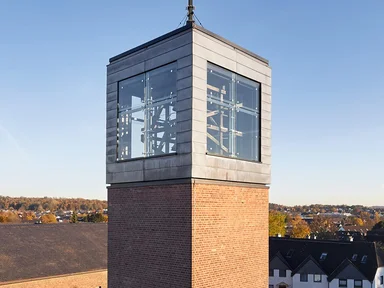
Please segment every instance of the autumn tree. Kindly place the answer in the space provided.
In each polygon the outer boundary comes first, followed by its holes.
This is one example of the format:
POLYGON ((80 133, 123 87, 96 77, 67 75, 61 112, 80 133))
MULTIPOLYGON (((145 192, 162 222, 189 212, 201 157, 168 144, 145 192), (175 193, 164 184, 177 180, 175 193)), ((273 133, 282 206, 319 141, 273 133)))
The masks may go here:
POLYGON ((77 213, 74 211, 71 217, 71 223, 77 223, 78 221, 77 213))
POLYGON ((281 234, 279 235, 284 236, 286 231, 285 230, 286 215, 283 214, 275 211, 270 211, 269 214, 269 236, 276 236, 277 234, 281 234))
POLYGON ((306 222, 299 216, 295 216, 292 220, 292 228, 291 237, 294 238, 304 238, 308 236, 311 232, 310 228, 306 222))
POLYGON ((326 217, 318 215, 319 216, 314 216, 312 223, 309 226, 312 233, 315 233, 318 239, 331 239, 335 238, 335 234, 337 230, 337 228, 334 224, 331 218, 326 217))
POLYGON ((57 223, 57 222, 56 218, 54 214, 46 214, 41 216, 41 222, 44 224, 53 223, 57 223))

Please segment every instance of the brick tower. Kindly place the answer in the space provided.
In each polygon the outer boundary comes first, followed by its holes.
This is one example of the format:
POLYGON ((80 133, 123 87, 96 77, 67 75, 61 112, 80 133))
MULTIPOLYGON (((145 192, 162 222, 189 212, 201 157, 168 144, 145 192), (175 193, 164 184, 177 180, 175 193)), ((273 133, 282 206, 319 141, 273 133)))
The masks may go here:
POLYGON ((268 287, 268 186, 270 182, 271 155, 271 70, 267 60, 197 25, 190 19, 185 26, 112 58, 107 68, 107 132, 106 167, 109 209, 108 260, 108 279, 110 288, 129 287, 160 288, 164 287, 187 288, 214 287, 227 288, 268 287))

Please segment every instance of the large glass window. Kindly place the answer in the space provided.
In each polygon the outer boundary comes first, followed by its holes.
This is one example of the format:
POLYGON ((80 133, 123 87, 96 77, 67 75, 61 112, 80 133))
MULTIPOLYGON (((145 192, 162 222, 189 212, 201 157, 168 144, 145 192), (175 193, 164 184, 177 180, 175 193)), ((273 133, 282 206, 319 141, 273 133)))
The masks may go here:
POLYGON ((242 159, 256 161, 260 161, 260 84, 217 66, 209 63, 207 77, 207 152, 213 154, 242 159))
POLYGON ((117 140, 118 138, 117 160, 125 160, 140 157, 146 157, 172 153, 176 152, 176 112, 174 106, 177 94, 176 85, 177 81, 176 68, 176 62, 157 69, 119 82, 118 111, 118 117, 117 140))

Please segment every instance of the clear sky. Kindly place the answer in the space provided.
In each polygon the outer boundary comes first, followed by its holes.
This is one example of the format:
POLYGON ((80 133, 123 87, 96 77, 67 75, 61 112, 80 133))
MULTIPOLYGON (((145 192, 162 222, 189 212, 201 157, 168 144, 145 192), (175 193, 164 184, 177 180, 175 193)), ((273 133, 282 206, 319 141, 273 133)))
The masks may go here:
MULTIPOLYGON (((337 0, 308 1, 254 0, 221 1, 217 0, 195 0, 196 14, 206 28, 270 60, 273 71, 273 129, 271 202, 290 205, 311 203, 384 205, 384 0, 337 0)), ((21 196, 77 197, 106 199, 105 178, 105 101, 106 65, 110 57, 177 28, 184 14, 187 0, 146 1, 106 0, 27 1, 1 0, 0 5, 0 195, 21 196)))

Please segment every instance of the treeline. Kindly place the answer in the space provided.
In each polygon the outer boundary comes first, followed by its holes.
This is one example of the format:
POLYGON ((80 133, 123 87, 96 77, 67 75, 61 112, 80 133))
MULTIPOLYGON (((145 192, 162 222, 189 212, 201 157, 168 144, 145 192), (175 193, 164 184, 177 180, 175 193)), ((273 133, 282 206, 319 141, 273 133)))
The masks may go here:
POLYGON ((271 210, 269 212, 269 236, 274 236, 279 235, 283 236, 288 233, 292 238, 305 238, 310 235, 314 235, 319 239, 335 239, 338 230, 340 226, 350 225, 363 226, 370 230, 373 229, 384 229, 384 218, 376 213, 373 220, 368 212, 360 212, 359 216, 353 216, 337 219, 320 215, 315 215, 310 223, 306 221, 298 214, 294 215, 271 210))
POLYGON ((48 197, 40 198, 16 197, 0 196, 0 210, 16 210, 22 212, 26 211, 30 211, 41 212, 50 210, 51 211, 65 210, 67 211, 80 210, 84 211, 95 210, 100 210, 108 208, 107 201, 99 200, 94 199, 94 200, 78 198, 52 198, 48 197))
POLYGON ((272 203, 269 204, 269 209, 275 211, 284 212, 288 211, 292 213, 314 213, 312 214, 321 213, 329 213, 333 212, 334 213, 338 212, 343 213, 350 213, 356 215, 362 212, 384 212, 384 207, 368 207, 361 205, 325 205, 321 204, 301 205, 289 206, 272 203))

